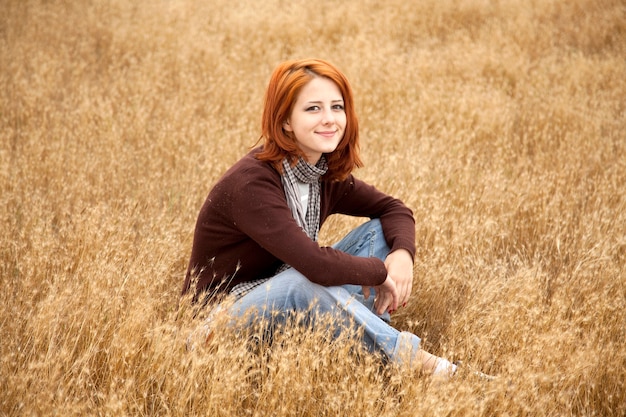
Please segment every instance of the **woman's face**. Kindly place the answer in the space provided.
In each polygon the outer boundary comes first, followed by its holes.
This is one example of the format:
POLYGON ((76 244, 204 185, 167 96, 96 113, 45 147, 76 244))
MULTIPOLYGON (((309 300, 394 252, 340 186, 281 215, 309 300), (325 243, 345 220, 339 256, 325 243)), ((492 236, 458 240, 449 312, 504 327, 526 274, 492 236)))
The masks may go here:
POLYGON ((331 153, 336 149, 343 137, 346 125, 346 117, 343 98, 338 86, 329 79, 321 77, 315 77, 302 88, 293 107, 290 117, 283 126, 286 131, 292 132, 300 148, 304 153, 308 162, 315 165, 324 153, 331 153))

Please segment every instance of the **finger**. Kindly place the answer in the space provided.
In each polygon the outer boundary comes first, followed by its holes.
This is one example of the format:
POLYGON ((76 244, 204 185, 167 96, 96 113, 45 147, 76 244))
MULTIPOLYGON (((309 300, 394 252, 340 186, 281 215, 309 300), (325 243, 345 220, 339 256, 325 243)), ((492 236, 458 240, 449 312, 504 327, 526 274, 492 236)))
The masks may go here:
POLYGON ((362 290, 364 297, 365 300, 369 299, 370 295, 370 287, 368 286, 362 286, 362 290))
POLYGON ((392 300, 389 307, 392 311, 396 311, 398 307, 399 301, 398 293, 396 292, 392 294, 392 300))
POLYGON ((403 282, 397 287, 398 289, 398 304, 404 306, 410 297, 412 288, 412 284, 411 280, 406 279, 408 280, 401 281, 403 282))
POLYGON ((399 296, 398 297, 398 301, 400 305, 405 305, 409 298, 411 290, 411 286, 409 282, 408 284, 403 285, 402 287, 398 289, 399 296))
POLYGON ((402 301, 402 305, 405 306, 406 306, 406 304, 409 300, 411 296, 412 290, 412 283, 413 282, 409 281, 406 292, 404 300, 402 301))
POLYGON ((386 293, 379 291, 376 292, 376 296, 374 299, 374 311, 378 314, 382 314, 378 312, 381 311, 382 307, 380 307, 384 304, 385 294, 386 293))
POLYGON ((393 311, 397 310, 400 299, 398 290, 396 289, 390 293, 390 296, 389 309, 393 311))
POLYGON ((400 305, 403 301, 405 297, 406 290, 406 286, 403 284, 397 284, 397 296, 398 302, 400 305))
POLYGON ((376 297, 376 301, 374 306, 377 314, 380 315, 384 314, 389 308, 389 299, 390 297, 386 294, 381 294, 376 297))
POLYGON ((394 307, 394 301, 395 297, 394 293, 386 292, 380 296, 377 296, 377 300, 379 301, 378 306, 375 306, 378 315, 381 315, 387 312, 391 313, 397 309, 397 303, 394 307))
POLYGON ((397 310, 399 299, 399 294, 398 289, 395 282, 394 283, 393 279, 389 278, 389 282, 391 283, 391 286, 387 292, 389 298, 387 298, 387 307, 386 305, 384 312, 385 310, 389 311, 393 311, 397 310))

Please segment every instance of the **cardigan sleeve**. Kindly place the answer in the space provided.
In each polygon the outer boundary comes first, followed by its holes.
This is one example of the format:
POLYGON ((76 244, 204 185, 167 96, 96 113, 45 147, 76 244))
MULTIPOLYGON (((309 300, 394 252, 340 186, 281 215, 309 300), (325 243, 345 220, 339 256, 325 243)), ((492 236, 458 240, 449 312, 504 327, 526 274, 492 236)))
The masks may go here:
POLYGON ((361 217, 376 218, 380 219, 385 237, 390 250, 407 249, 413 258, 416 252, 415 241, 415 220, 412 211, 400 200, 381 192, 373 186, 350 175, 344 182, 328 184, 323 191, 325 197, 321 200, 327 203, 322 208, 322 215, 326 217, 331 214, 335 213, 361 217))

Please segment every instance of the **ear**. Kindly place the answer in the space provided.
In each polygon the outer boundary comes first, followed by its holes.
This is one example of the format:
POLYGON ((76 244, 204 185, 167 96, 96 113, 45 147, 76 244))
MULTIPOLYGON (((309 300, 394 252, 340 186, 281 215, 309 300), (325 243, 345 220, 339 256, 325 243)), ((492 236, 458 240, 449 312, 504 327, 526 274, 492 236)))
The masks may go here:
POLYGON ((289 120, 283 122, 283 129, 286 131, 293 132, 293 129, 291 128, 289 120))

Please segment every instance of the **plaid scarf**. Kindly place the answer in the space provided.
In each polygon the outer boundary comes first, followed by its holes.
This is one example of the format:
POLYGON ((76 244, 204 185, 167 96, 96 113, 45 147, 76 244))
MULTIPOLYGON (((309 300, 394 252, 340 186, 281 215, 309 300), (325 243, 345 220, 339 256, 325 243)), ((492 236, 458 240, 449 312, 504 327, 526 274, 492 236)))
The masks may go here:
MULTIPOLYGON (((323 155, 315 166, 300 158, 296 165, 292 166, 286 157, 282 162, 283 168, 282 181, 288 205, 292 212, 293 217, 306 233, 313 241, 317 241, 320 224, 320 188, 321 176, 326 173, 328 166, 323 155), (305 216, 305 211, 301 203, 300 192, 297 181, 304 183, 309 184, 308 205, 305 216)), ((291 267, 287 264, 283 264, 276 273, 282 272, 291 267)))
POLYGON ((320 219, 320 177, 325 174, 328 168, 325 158, 323 156, 318 163, 314 166, 310 164, 301 158, 293 168, 286 158, 282 161, 283 167, 282 181, 288 205, 292 212, 293 217, 313 241, 317 241, 320 219), (300 193, 297 181, 307 184, 309 184, 309 193, 307 210, 305 211, 301 203, 300 193))

